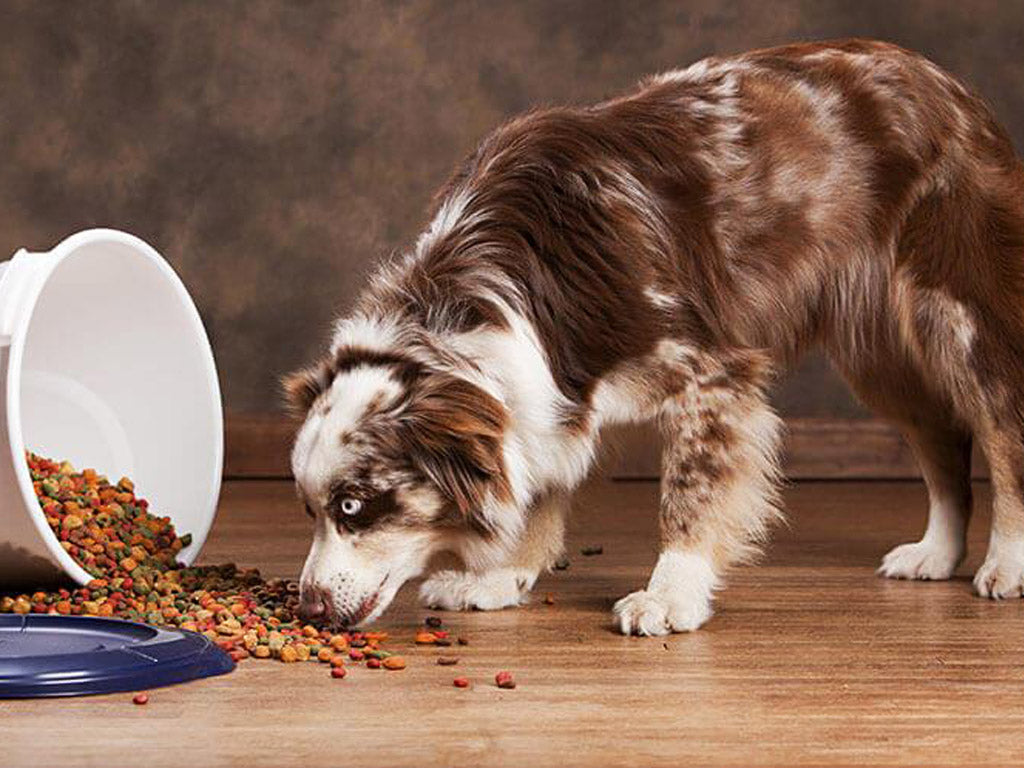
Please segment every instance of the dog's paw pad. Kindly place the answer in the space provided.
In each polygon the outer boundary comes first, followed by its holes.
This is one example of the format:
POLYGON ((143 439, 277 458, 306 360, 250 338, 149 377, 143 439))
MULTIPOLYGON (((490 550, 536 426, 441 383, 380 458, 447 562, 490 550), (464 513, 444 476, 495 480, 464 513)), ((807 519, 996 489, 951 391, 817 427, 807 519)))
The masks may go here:
POLYGON ((974 584, 975 589, 980 596, 994 599, 1011 598, 1018 598, 1024 596, 1024 558, 1017 556, 1002 556, 990 553, 975 575, 974 584))
POLYGON ((712 616, 711 601, 703 596, 687 599, 660 592, 641 590, 632 593, 618 601, 612 609, 622 634, 652 636, 663 635, 672 632, 686 632, 696 630, 712 616))
POLYGON ((446 610, 495 610, 521 604, 532 585, 532 579, 512 569, 501 569, 481 574, 449 570, 437 572, 426 579, 421 586, 419 592, 422 603, 428 607, 446 610))
POLYGON ((951 548, 942 546, 933 542, 921 541, 897 546, 885 556, 877 572, 884 577, 896 579, 945 580, 952 576, 962 557, 961 553, 951 548))

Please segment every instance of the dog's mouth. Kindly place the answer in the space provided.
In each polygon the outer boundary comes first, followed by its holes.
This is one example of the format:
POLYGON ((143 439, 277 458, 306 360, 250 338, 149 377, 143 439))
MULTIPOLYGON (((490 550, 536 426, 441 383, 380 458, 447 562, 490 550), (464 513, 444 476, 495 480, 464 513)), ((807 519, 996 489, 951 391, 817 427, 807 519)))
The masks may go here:
POLYGON ((390 574, 390 572, 384 576, 376 589, 369 595, 362 600, 355 610, 342 619, 342 625, 348 627, 355 626, 368 617, 372 615, 379 605, 384 588, 390 574))

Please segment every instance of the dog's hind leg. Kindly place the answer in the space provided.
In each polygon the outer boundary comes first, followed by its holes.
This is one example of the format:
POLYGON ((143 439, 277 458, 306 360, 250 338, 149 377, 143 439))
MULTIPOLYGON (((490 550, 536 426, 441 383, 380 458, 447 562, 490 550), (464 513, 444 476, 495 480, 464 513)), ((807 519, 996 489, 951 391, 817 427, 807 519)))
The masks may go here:
POLYGON ((935 393, 932 385, 909 358, 893 344, 890 349, 875 349, 869 357, 871 364, 867 365, 865 359, 849 360, 834 352, 832 357, 852 388, 864 403, 899 427, 914 453, 927 487, 929 500, 927 528, 920 541, 897 546, 883 558, 879 573, 889 578, 938 580, 950 578, 966 552, 966 532, 972 505, 970 474, 972 435, 966 424, 956 417, 954 406, 949 399, 935 393))
POLYGON ((1024 338, 1024 172, 1016 165, 1002 172, 988 167, 982 179, 963 177, 924 198, 909 218, 899 244, 895 285, 902 337, 923 371, 954 403, 959 418, 970 425, 990 464, 992 487, 992 519, 988 553, 973 582, 979 595, 995 598, 1024 596, 1024 338))
POLYGON ((696 374, 683 390, 663 403, 659 419, 664 441, 660 512, 661 552, 647 587, 618 601, 614 608, 618 626, 624 634, 654 635, 694 630, 710 618, 713 593, 726 567, 754 555, 771 519, 777 515, 776 455, 780 436, 780 421, 767 403, 762 392, 768 372, 759 359, 749 359, 732 365, 708 366, 707 372, 696 374))
POLYGON ((420 600, 427 606, 447 610, 495 610, 524 603, 541 572, 552 567, 564 551, 564 534, 570 503, 568 493, 557 492, 544 498, 530 510, 524 531, 508 561, 496 567, 485 570, 442 570, 431 575, 421 584, 420 600))

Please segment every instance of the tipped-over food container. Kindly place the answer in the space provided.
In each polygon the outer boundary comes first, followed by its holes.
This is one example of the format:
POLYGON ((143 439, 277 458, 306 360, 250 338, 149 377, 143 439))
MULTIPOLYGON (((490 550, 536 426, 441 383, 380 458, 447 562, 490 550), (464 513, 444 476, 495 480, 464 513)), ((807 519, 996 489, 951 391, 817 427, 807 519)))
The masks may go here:
POLYGON ((223 427, 220 390, 212 351, 196 307, 176 273, 150 245, 131 235, 110 229, 93 229, 70 236, 48 252, 37 253, 20 250, 0 268, 0 587, 51 582, 63 573, 83 585, 92 578, 64 550, 39 507, 24 456, 26 449, 57 460, 66 459, 79 469, 90 467, 112 479, 129 476, 157 514, 169 516, 179 533, 192 533, 192 542, 178 557, 190 564, 202 547, 214 517, 220 489, 223 454, 223 427))

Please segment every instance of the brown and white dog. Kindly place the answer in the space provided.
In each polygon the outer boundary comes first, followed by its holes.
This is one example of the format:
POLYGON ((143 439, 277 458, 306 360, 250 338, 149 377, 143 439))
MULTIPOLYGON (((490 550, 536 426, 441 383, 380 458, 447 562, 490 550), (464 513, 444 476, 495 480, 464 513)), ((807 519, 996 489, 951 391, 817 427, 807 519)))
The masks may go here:
POLYGON ((339 321, 327 356, 286 382, 292 402, 305 416, 293 452, 293 473, 317 531, 301 580, 305 612, 353 625, 379 616, 404 581, 421 573, 433 554, 446 549, 460 556, 466 569, 435 572, 421 586, 425 603, 449 609, 494 609, 519 603, 561 552, 569 496, 587 474, 605 425, 656 419, 664 435, 660 555, 647 587, 620 600, 613 609, 623 633, 654 634, 695 629, 709 618, 713 593, 728 566, 752 556, 778 513, 776 484, 780 423, 764 395, 774 373, 814 345, 822 346, 864 401, 901 426, 921 465, 931 498, 927 529, 921 541, 899 546, 885 557, 880 572, 894 578, 947 579, 962 560, 971 501, 969 462, 972 437, 978 438, 991 466, 994 504, 989 552, 974 581, 978 594, 991 598, 1020 597, 1024 583, 1024 173, 1006 134, 977 96, 923 57, 877 41, 795 45, 705 61, 647 80, 631 93, 591 107, 545 109, 517 118, 487 137, 440 192, 434 220, 408 253, 380 269, 349 318, 339 321))

